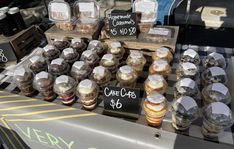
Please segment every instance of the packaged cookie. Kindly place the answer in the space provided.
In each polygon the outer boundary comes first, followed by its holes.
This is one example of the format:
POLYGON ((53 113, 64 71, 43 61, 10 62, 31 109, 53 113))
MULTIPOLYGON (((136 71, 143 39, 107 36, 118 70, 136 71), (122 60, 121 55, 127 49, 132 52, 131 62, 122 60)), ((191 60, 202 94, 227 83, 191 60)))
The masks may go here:
POLYGON ((144 84, 144 88, 146 93, 149 94, 157 93, 162 94, 164 94, 165 93, 168 86, 167 82, 165 80, 162 75, 159 75, 155 74, 153 75, 149 75, 147 79, 144 84))
POLYGON ((91 74, 90 79, 94 81, 100 86, 107 86, 110 82, 111 78, 111 74, 109 70, 106 68, 102 66, 98 66, 94 68, 92 73, 91 74))
POLYGON ((142 53, 138 52, 133 52, 135 53, 130 53, 130 54, 127 59, 126 61, 128 65, 132 67, 138 74, 139 76, 143 70, 145 63, 146 65, 146 60, 142 53))
POLYGON ((163 48, 156 49, 152 56, 152 58, 155 62, 155 60, 163 59, 167 61, 169 63, 173 60, 173 56, 169 49, 165 47, 161 47, 163 48))
POLYGON ((69 65, 65 60, 61 58, 56 58, 58 59, 54 59, 53 62, 52 60, 49 66, 48 65, 48 69, 49 73, 50 73, 54 76, 57 76, 69 74, 68 73, 70 69, 70 66, 69 65))
POLYGON ((183 96, 179 98, 172 103, 172 125, 176 130, 180 130, 182 131, 188 129, 193 121, 197 119, 199 115, 199 109, 197 104, 195 100, 192 98, 188 96, 183 96))
POLYGON ((80 81, 88 78, 92 70, 88 64, 82 61, 78 61, 74 63, 71 69, 71 75, 75 80, 79 82, 80 81))
POLYGON ((54 39, 53 44, 57 49, 61 51, 65 49, 65 48, 69 48, 70 44, 70 43, 67 39, 57 38, 59 39, 54 39))
POLYGON ((61 59, 62 58, 68 63, 71 65, 76 61, 79 59, 79 55, 76 50, 75 50, 72 48, 67 48, 63 50, 61 55, 61 59))
POLYGON ((87 45, 84 41, 83 39, 79 38, 75 38, 71 40, 71 44, 70 47, 74 49, 81 55, 83 51, 85 51, 87 47, 87 45))
POLYGON ((97 104, 97 99, 99 92, 99 88, 97 84, 95 82, 88 79, 84 79, 86 80, 81 81, 78 85, 76 89, 76 94, 80 99, 82 103, 84 108, 88 110, 90 110, 94 109, 97 104))
POLYGON ((92 40, 91 42, 90 40, 87 50, 92 50, 96 52, 99 57, 102 57, 105 53, 106 52, 104 47, 101 41, 96 40, 92 40))
POLYGON ((92 68, 93 68, 98 65, 99 61, 99 57, 95 51, 91 50, 87 50, 83 52, 81 56, 80 60, 85 62, 86 63, 92 68))
POLYGON ((42 71, 46 71, 47 70, 47 66, 46 61, 43 57, 38 56, 34 56, 30 58, 29 61, 30 61, 29 63, 29 67, 34 74, 36 74, 42 71))
POLYGON ((229 90, 224 84, 220 83, 213 83, 208 86, 204 88, 203 88, 202 92, 203 98, 204 96, 203 101, 204 105, 207 105, 214 102, 221 102, 225 104, 229 104, 231 101, 231 96, 229 90))
POLYGON ((190 78, 194 80, 198 80, 197 79, 199 76, 199 70, 198 65, 197 67, 194 63, 186 62, 184 63, 179 63, 178 67, 176 71, 176 76, 177 80, 180 80, 182 78, 190 78))
POLYGON ((42 54, 45 59, 46 59, 47 63, 49 63, 54 59, 58 58, 60 55, 60 51, 56 48, 54 47, 56 46, 51 45, 47 45, 42 49, 44 50, 42 54))
POLYGON ((199 66, 200 62, 200 58, 198 54, 195 50, 191 49, 187 49, 186 52, 185 50, 181 56, 180 61, 183 63, 189 62, 195 64, 197 66, 199 66))
POLYGON ((54 80, 53 76, 50 74, 44 71, 41 72, 35 75, 33 82, 33 87, 40 92, 41 96, 43 97, 45 101, 53 101, 56 97, 56 95, 53 90, 54 80))
POLYGON ((213 83, 220 83, 227 84, 228 79, 227 78, 226 72, 224 71, 225 70, 219 67, 211 67, 209 68, 202 73, 202 83, 205 87, 206 86, 213 83))
POLYGON ((58 94, 62 100, 63 104, 69 105, 75 102, 76 97, 75 94, 75 89, 77 84, 75 80, 74 79, 70 77, 65 75, 60 75, 62 76, 57 77, 55 81, 54 86, 53 85, 54 92, 58 94))
POLYGON ((171 69, 171 68, 169 64, 166 60, 160 59, 158 60, 153 61, 153 63, 149 68, 149 74, 157 74, 161 75, 166 78, 168 78, 169 73, 170 75, 171 69))
POLYGON ((205 107, 203 111, 203 123, 201 132, 205 137, 212 138, 218 137, 218 135, 226 129, 232 126, 233 125, 233 121, 232 112, 229 108, 228 106, 223 103, 219 102, 214 102, 205 107))
POLYGON ((117 58, 116 60, 116 57, 112 54, 105 54, 102 58, 100 62, 100 66, 101 64, 102 66, 107 68, 113 75, 114 72, 115 74, 118 68, 119 62, 117 58))
POLYGON ((203 64, 204 68, 207 68, 205 69, 212 67, 217 66, 215 67, 219 67, 225 69, 226 67, 226 61, 223 55, 215 52, 211 53, 204 59, 203 64))
POLYGON ((112 44, 111 42, 108 50, 108 53, 112 54, 119 60, 121 60, 123 57, 125 53, 125 50, 122 46, 120 42, 112 42, 112 44))
POLYGON ((130 66, 126 65, 121 67, 120 67, 118 71, 117 72, 116 77, 121 87, 128 87, 132 88, 135 87, 138 75, 137 77, 137 72, 130 66))

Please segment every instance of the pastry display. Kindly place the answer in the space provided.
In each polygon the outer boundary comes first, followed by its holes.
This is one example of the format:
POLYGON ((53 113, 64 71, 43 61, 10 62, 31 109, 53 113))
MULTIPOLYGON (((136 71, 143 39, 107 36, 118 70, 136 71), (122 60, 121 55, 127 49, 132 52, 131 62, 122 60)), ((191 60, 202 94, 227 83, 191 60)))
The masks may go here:
POLYGON ((166 91, 168 85, 166 81, 165 80, 162 75, 159 75, 155 74, 153 75, 149 75, 147 79, 144 84, 144 87, 145 91, 147 94, 151 94, 155 93, 164 94, 166 91))
POLYGON ((226 67, 226 61, 223 55, 215 52, 211 53, 204 59, 203 64, 204 68, 207 68, 205 69, 212 67, 217 66, 215 67, 219 67, 225 69, 226 67))
POLYGON ((125 54, 125 50, 122 46, 120 42, 112 42, 109 47, 108 49, 108 53, 112 54, 119 60, 121 60, 122 59, 124 54, 125 54))
POLYGON ((99 57, 96 53, 95 51, 91 50, 87 50, 83 52, 81 56, 80 60, 85 62, 86 63, 92 68, 93 68, 98 65, 99 61, 99 57))
POLYGON ((145 100, 143 105, 145 113, 146 113, 146 118, 148 125, 156 127, 160 125, 161 124, 164 117, 167 111, 167 102, 166 98, 162 95, 157 93, 155 93, 147 96, 145 100))
POLYGON ((177 130, 181 130, 181 131, 185 130, 189 128, 192 122, 198 118, 199 112, 198 106, 195 100, 192 98, 188 96, 183 96, 179 98, 172 103, 172 126, 177 130))
POLYGON ((74 63, 71 69, 71 75, 75 80, 79 82, 80 81, 86 79, 87 79, 91 72, 92 71, 89 65, 86 63, 82 61, 78 61, 74 63))
POLYGON ((102 66, 98 66, 94 68, 92 73, 91 74, 90 79, 94 81, 100 86, 102 87, 103 86, 107 86, 111 79, 111 75, 110 71, 106 68, 102 66))
POLYGON ((47 45, 42 49, 44 50, 43 54, 42 54, 45 59, 46 59, 47 63, 49 63, 54 59, 58 58, 60 55, 60 51, 56 48, 54 47, 56 46, 51 45, 47 45))
POLYGON ((155 60, 163 59, 167 61, 169 63, 173 60, 173 56, 169 49, 165 47, 161 47, 163 48, 156 49, 154 53, 152 55, 152 59, 155 60))
POLYGON ((207 105, 214 102, 221 102, 225 104, 229 104, 231 101, 231 96, 229 90, 226 86, 221 83, 213 83, 206 87, 202 90, 203 100, 204 105, 207 105))
POLYGON ((218 137, 218 135, 226 129, 232 126, 233 122, 232 112, 229 108, 228 106, 223 103, 219 102, 215 102, 210 104, 203 110, 203 118, 202 133, 205 137, 212 138, 218 137))
POLYGON ((106 52, 104 47, 101 42, 101 41, 96 40, 92 40, 91 42, 90 40, 87 50, 92 50, 96 52, 99 57, 102 57, 105 53, 106 52))
POLYGON ((145 33, 143 37, 145 39, 152 42, 163 43, 161 42, 166 42, 170 39, 172 38, 172 30, 169 28, 153 27, 151 28, 146 32, 145 33))
POLYGON ((227 78, 226 72, 224 71, 225 70, 219 67, 211 67, 209 68, 202 73, 202 83, 205 87, 206 86, 213 83, 220 83, 227 84, 228 79, 227 78))
POLYGON ((64 49, 69 47, 70 46, 70 42, 68 40, 64 39, 54 39, 53 45, 59 50, 61 51, 64 50, 64 49))
POLYGON ((197 66, 199 66, 200 62, 200 58, 198 54, 195 50, 191 49, 187 49, 186 52, 185 50, 181 56, 180 61, 183 63, 189 62, 195 64, 197 66))
POLYGON ((100 66, 101 65, 107 68, 113 75, 114 72, 115 74, 118 68, 119 62, 113 54, 105 54, 102 58, 100 62, 100 66))
POLYGON ((184 63, 179 63, 179 65, 176 71, 176 76, 177 80, 180 80, 182 78, 190 78, 196 80, 197 80, 197 79, 199 75, 199 69, 194 63, 186 62, 184 63))
POLYGON ((56 97, 56 95, 53 90, 54 80, 53 76, 50 74, 44 71, 43 71, 39 73, 34 77, 33 83, 33 87, 40 92, 41 96, 43 97, 45 101, 51 101, 55 99, 56 97))
POLYGON ((95 82, 88 79, 84 79, 86 80, 81 81, 78 85, 76 89, 76 95, 78 96, 82 103, 84 108, 88 110, 90 110, 94 109, 97 104, 97 99, 99 92, 99 88, 97 84, 95 82))
POLYGON ((21 67, 17 68, 14 72, 14 80, 21 92, 24 96, 29 96, 27 97, 34 96, 32 95, 36 92, 35 91, 33 87, 33 73, 29 70, 23 67, 21 67))
POLYGON ((182 96, 189 96, 194 98, 195 99, 197 98, 199 94, 199 90, 196 82, 193 80, 189 78, 184 78, 180 80, 175 84, 174 91, 174 98, 177 99, 181 97, 182 96))
POLYGON ((160 59, 158 60, 153 61, 152 65, 149 67, 149 74, 157 74, 161 75, 165 78, 168 78, 169 73, 170 75, 171 69, 171 68, 169 64, 166 60, 160 59))
POLYGON ((63 50, 61 55, 61 59, 62 58, 68 63, 71 65, 76 61, 79 59, 79 55, 76 50, 75 50, 72 48, 67 48, 63 50))
POLYGON ((130 53, 130 54, 127 59, 126 62, 126 63, 134 69, 138 74, 139 76, 143 70, 145 63, 146 65, 146 60, 142 53, 138 52, 133 52, 135 53, 130 53))
POLYGON ((57 76, 64 75, 68 74, 70 67, 68 63, 63 59, 61 58, 56 58, 58 59, 54 59, 53 62, 52 60, 49 66, 48 65, 48 69, 49 73, 50 73, 54 76, 57 76))
POLYGON ((55 81, 54 86, 53 85, 54 92, 58 94, 62 100, 63 104, 68 105, 69 105, 75 102, 76 97, 75 94, 75 89, 77 84, 75 80, 74 79, 70 77, 65 75, 60 75, 62 76, 57 77, 55 81))
POLYGON ((38 56, 34 56, 30 58, 29 61, 30 61, 29 63, 29 67, 34 74, 36 74, 42 71, 46 71, 47 70, 47 66, 46 61, 43 57, 38 56))
POLYGON ((83 51, 85 51, 87 47, 87 45, 84 41, 83 39, 79 38, 75 38, 71 40, 71 44, 70 47, 74 49, 81 55, 83 51))
POLYGON ((136 86, 135 85, 137 80, 138 75, 137 77, 137 72, 130 66, 126 65, 121 67, 120 67, 118 71, 117 72, 116 77, 118 81, 120 86, 123 87, 128 87, 132 88, 136 86))

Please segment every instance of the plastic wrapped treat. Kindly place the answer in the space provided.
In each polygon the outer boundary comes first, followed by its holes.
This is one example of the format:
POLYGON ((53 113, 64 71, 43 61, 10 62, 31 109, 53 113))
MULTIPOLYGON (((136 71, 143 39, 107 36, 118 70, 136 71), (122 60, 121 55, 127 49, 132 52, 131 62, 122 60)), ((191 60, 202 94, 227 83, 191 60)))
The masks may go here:
POLYGON ((53 85, 54 92, 58 94, 62 100, 63 104, 68 105, 69 105, 75 102, 76 97, 75 94, 76 85, 77 85, 76 81, 74 79, 70 77, 65 75, 60 75, 62 76, 57 77, 55 81, 54 86, 53 85))
POLYGON ((207 105, 214 102, 221 102, 225 104, 229 104, 231 101, 231 96, 229 90, 226 86, 221 83, 213 83, 206 87, 202 90, 202 94, 204 98, 203 101, 204 101, 204 105, 207 105))
POLYGON ((79 82, 80 81, 88 78, 92 70, 91 69, 89 66, 89 65, 82 61, 78 61, 74 63, 71 69, 71 75, 75 80, 79 82))
POLYGON ((167 100, 163 95, 156 93, 155 93, 147 96, 144 102, 144 105, 143 105, 145 113, 146 113, 146 118, 148 125, 156 127, 160 125, 161 124, 164 117, 167 111, 167 100))
POLYGON ((76 61, 79 59, 79 55, 76 50, 75 50, 72 48, 67 48, 63 50, 61 56, 65 61, 71 65, 76 61))
POLYGON ((57 49, 61 51, 65 49, 66 47, 67 49, 70 45, 70 42, 68 40, 64 39, 55 39, 53 43, 53 44, 57 49))
POLYGON ((44 47, 43 50, 44 50, 43 54, 42 54, 45 59, 46 59, 47 63, 49 63, 54 59, 58 58, 60 55, 60 51, 56 48, 54 48, 56 47, 52 45, 48 45, 44 47))
POLYGON ((181 97, 182 96, 189 96, 194 98, 195 99, 197 98, 199 94, 199 90, 196 82, 193 80, 189 78, 184 78, 180 80, 175 84, 174 91, 174 98, 177 99, 181 97))
POLYGON ((181 56, 180 61, 183 63, 189 62, 195 64, 197 67, 200 63, 200 58, 198 54, 195 50, 191 49, 188 49, 185 51, 184 52, 181 56))
POLYGON ((219 67, 211 67, 209 68, 202 73, 202 83, 205 87, 206 86, 213 83, 220 83, 227 84, 228 79, 227 78, 226 72, 224 71, 225 70, 219 67))
POLYGON ((188 129, 193 121, 197 119, 199 115, 199 109, 197 104, 195 100, 192 98, 188 96, 183 96, 173 102, 172 105, 172 123, 173 127, 177 130, 181 130, 182 131, 188 129))
POLYGON ((197 79, 199 76, 199 69, 195 64, 188 62, 184 62, 186 63, 179 63, 179 65, 176 71, 176 76, 177 80, 180 80, 182 78, 190 78, 196 80, 197 80, 197 79))
POLYGON ((97 104, 97 99, 99 92, 99 88, 97 84, 95 82, 88 79, 84 79, 86 80, 81 81, 78 85, 76 89, 76 94, 81 100, 82 103, 84 108, 88 110, 90 110, 94 109, 97 104))
POLYGON ((125 51, 125 50, 122 46, 120 42, 112 42, 110 45, 109 50, 108 48, 108 53, 112 54, 119 60, 121 60, 123 58, 125 51))
POLYGON ((146 32, 145 33, 143 37, 145 39, 152 42, 163 43, 161 42, 166 42, 170 39, 172 38, 172 33, 171 29, 168 28, 154 27, 152 28, 151 28, 146 32))
POLYGON ((128 65, 132 67, 138 74, 139 76, 142 72, 145 64, 146 64, 146 60, 142 53, 138 52, 133 52, 135 53, 130 53, 130 54, 127 59, 127 61, 126 61, 128 65))
POLYGON ((83 39, 79 38, 76 38, 72 39, 70 47, 74 49, 81 55, 83 51, 85 51, 87 47, 87 45, 84 41, 83 39))
POLYGON ((29 96, 27 97, 34 96, 32 95, 36 92, 35 91, 33 87, 33 75, 31 71, 23 67, 20 67, 18 68, 14 71, 14 81, 16 82, 17 86, 20 89, 21 93, 25 96, 29 96))
POLYGON ((165 78, 167 79, 169 74, 170 74, 171 70, 171 68, 169 64, 166 60, 160 59, 158 60, 152 62, 154 63, 150 66, 149 70, 149 74, 157 74, 161 75, 165 78))
POLYGON ((74 16, 70 21, 66 22, 58 22, 56 23, 56 27, 62 30, 67 31, 73 31, 75 27, 76 18, 74 16))
POLYGON ((83 52, 81 56, 80 60, 85 62, 86 63, 92 68, 93 68, 98 65, 99 61, 99 57, 96 53, 95 51, 91 50, 87 50, 83 52))
POLYGON ((144 84, 144 88, 146 93, 149 94, 157 93, 162 94, 164 94, 165 93, 168 86, 167 82, 165 80, 162 75, 159 75, 155 74, 153 75, 149 75, 147 79, 144 84))
POLYGON ((106 52, 104 47, 102 43, 101 42, 101 41, 96 40, 92 40, 91 42, 90 40, 87 50, 92 50, 96 52, 99 57, 102 57, 105 53, 106 52))
POLYGON ((98 26, 96 25, 98 25, 98 21, 94 19, 84 19, 82 20, 78 20, 76 23, 76 29, 78 33, 87 34, 94 34, 96 31, 98 26))
POLYGON ((233 121, 232 112, 229 108, 228 106, 223 103, 219 102, 215 102, 210 104, 203 110, 203 119, 202 132, 204 136, 210 138, 214 138, 218 136, 219 134, 220 133, 224 131, 224 129, 226 129, 232 126, 233 125, 233 121))
POLYGON ((42 71, 46 71, 47 70, 47 66, 46 61, 43 57, 38 56, 34 56, 29 59, 30 63, 29 62, 29 67, 34 74, 36 74, 42 71))
POLYGON ((54 80, 53 76, 50 74, 44 71, 43 71, 39 73, 34 77, 33 83, 33 87, 40 92, 40 93, 46 102, 47 101, 51 101, 55 99, 56 97, 56 95, 53 90, 54 80))
POLYGON ((68 63, 63 59, 61 58, 56 58, 58 59, 54 59, 48 67, 48 68, 49 74, 50 72, 53 76, 57 76, 64 75, 68 74, 70 67, 68 63))
POLYGON ((121 87, 128 87, 132 88, 135 87, 138 75, 137 77, 137 72, 130 66, 126 65, 121 67, 120 67, 118 71, 117 72, 116 77, 121 87))
POLYGON ((203 64, 204 68, 207 68, 205 69, 212 67, 217 66, 215 67, 219 67, 225 69, 226 67, 226 61, 223 55, 215 52, 211 53, 204 59, 203 64))
POLYGON ((107 86, 109 83, 111 79, 111 75, 110 71, 106 68, 102 66, 98 66, 94 68, 92 73, 90 77, 91 80, 95 81, 98 85, 102 87, 103 86, 107 86))
POLYGON ((155 60, 163 59, 167 61, 169 63, 173 60, 173 56, 169 49, 164 47, 158 49, 156 49, 152 56, 152 59, 155 60))
POLYGON ((115 57, 113 54, 105 54, 102 58, 100 62, 100 66, 101 65, 107 68, 113 75, 114 72, 115 74, 118 68, 119 62, 115 57))

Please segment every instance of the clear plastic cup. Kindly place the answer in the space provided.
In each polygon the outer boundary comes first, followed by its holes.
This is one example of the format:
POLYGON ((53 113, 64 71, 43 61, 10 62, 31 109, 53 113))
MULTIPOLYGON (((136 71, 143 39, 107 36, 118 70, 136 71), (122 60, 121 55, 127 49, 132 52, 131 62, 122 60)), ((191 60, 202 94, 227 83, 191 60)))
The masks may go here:
POLYGON ((101 65, 107 68, 113 75, 114 72, 115 74, 118 68, 119 62, 115 57, 113 54, 105 54, 102 58, 100 62, 100 66, 101 65))
POLYGON ((168 86, 168 85, 165 79, 164 79, 162 75, 159 75, 155 74, 153 75, 149 75, 147 79, 144 84, 144 88, 146 93, 149 94, 157 93, 162 94, 164 94, 165 93, 168 86))
POLYGON ((146 64, 146 60, 142 53, 138 52, 133 52, 135 53, 130 53, 130 54, 127 59, 127 61, 126 61, 128 65, 132 67, 138 74, 139 76, 142 72, 145 64, 146 64))
POLYGON ((105 53, 106 52, 104 47, 101 41, 96 40, 92 40, 91 42, 90 40, 87 50, 92 50, 96 52, 99 57, 102 57, 105 53))
POLYGON ((149 74, 158 74, 163 76, 163 77, 167 79, 171 71, 171 68, 169 64, 166 60, 162 59, 157 60, 153 61, 153 63, 150 67, 149 70, 149 74))
POLYGON ((91 74, 90 79, 96 82, 99 86, 104 87, 102 86, 107 86, 110 82, 111 78, 111 74, 109 70, 106 68, 102 66, 98 66, 94 68, 92 73, 91 74))
POLYGON ((80 60, 85 62, 86 63, 92 68, 96 67, 98 65, 99 61, 99 57, 95 51, 91 50, 87 50, 83 52, 81 56, 80 60))
POLYGON ((76 61, 79 59, 79 55, 76 50, 75 50, 72 48, 67 48, 63 50, 61 55, 61 59, 62 58, 68 63, 71 65, 76 61))
POLYGON ((200 58, 199 55, 195 50, 191 49, 187 49, 186 52, 185 50, 181 56, 180 61, 183 63, 189 62, 195 64, 197 66, 199 66, 200 62, 200 58))
POLYGON ((35 74, 36 74, 42 71, 46 71, 47 69, 47 65, 46 61, 43 57, 39 56, 34 56, 30 58, 29 61, 29 67, 31 71, 35 74))
POLYGON ((123 57, 125 53, 125 50, 122 46, 120 42, 111 42, 108 49, 108 53, 112 54, 119 60, 121 60, 123 57))
POLYGON ((194 63, 186 62, 184 63, 179 63, 179 65, 176 71, 176 76, 177 80, 179 80, 183 78, 190 78, 194 80, 198 80, 197 79, 199 76, 199 67, 197 67, 194 63))
POLYGON ((60 52, 55 46, 51 45, 47 45, 42 49, 44 50, 43 54, 42 54, 45 59, 46 59, 47 63, 49 63, 54 59, 59 58, 60 54, 60 52))
POLYGON ((152 59, 155 60, 164 59, 165 60, 169 63, 173 60, 173 56, 172 53, 171 53, 169 48, 163 47, 162 48, 156 49, 152 56, 152 59))
POLYGON ((62 39, 57 38, 59 39, 54 39, 53 44, 57 49, 61 51, 67 48, 69 48, 70 44, 70 42, 66 39, 62 38, 62 39))
POLYGON ((203 61, 203 65, 205 69, 206 67, 206 69, 212 67, 217 66, 215 67, 219 67, 225 69, 226 67, 226 61, 223 55, 215 52, 210 53, 203 61))
POLYGON ((85 51, 87 47, 87 45, 84 41, 83 39, 79 38, 76 38, 72 39, 70 47, 74 49, 81 55, 83 51, 85 51))
POLYGON ((80 81, 88 78, 92 70, 89 66, 89 65, 82 61, 78 61, 74 63, 71 69, 71 75, 75 80, 79 82, 80 81))
POLYGON ((49 73, 50 73, 54 76, 67 75, 69 73, 70 67, 68 63, 63 59, 62 58, 59 58, 52 60, 49 66, 48 65, 48 69, 49 73))

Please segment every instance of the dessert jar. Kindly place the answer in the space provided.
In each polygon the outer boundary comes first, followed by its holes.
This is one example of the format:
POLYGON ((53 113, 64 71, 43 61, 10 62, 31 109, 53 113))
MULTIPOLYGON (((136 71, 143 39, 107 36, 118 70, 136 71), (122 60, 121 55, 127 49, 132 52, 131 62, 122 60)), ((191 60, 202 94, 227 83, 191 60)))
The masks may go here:
POLYGON ((41 72, 35 75, 33 82, 33 87, 40 92, 41 96, 43 97, 45 101, 53 101, 56 97, 56 95, 53 90, 54 80, 53 76, 50 74, 44 71, 41 72))
POLYGON ((135 87, 137 79, 138 78, 137 73, 131 66, 126 65, 121 67, 120 67, 118 71, 117 72, 116 77, 118 81, 120 86, 123 87, 127 87, 131 88, 135 87))
POLYGON ((39 56, 34 56, 30 58, 29 61, 29 67, 31 71, 35 74, 36 74, 42 71, 46 71, 47 69, 47 65, 46 61, 43 57, 39 56))
POLYGON ((102 58, 100 62, 100 65, 107 68, 113 75, 114 72, 115 74, 118 68, 119 62, 118 60, 117 60, 113 54, 105 54, 102 58))
POLYGON ((155 60, 163 59, 167 61, 169 63, 173 60, 173 56, 169 49, 165 47, 161 47, 163 48, 156 49, 154 53, 153 51, 152 58, 155 62, 155 60))
POLYGON ((203 111, 203 122, 201 130, 202 134, 206 137, 211 138, 219 137, 217 136, 226 129, 232 126, 233 125, 233 121, 232 112, 228 106, 223 103, 219 102, 214 102, 205 107, 203 111))
POLYGON ((106 52, 104 47, 101 41, 96 40, 92 40, 91 42, 90 40, 87 50, 92 50, 96 52, 99 57, 102 57, 106 52))
POLYGON ((71 75, 75 80, 79 82, 80 81, 88 78, 92 70, 88 64, 82 61, 79 61, 75 62, 72 66, 71 71, 71 75))
POLYGON ((195 64, 197 66, 199 66, 200 62, 200 58, 198 54, 195 50, 191 49, 186 49, 188 50, 184 51, 182 55, 181 54, 180 62, 184 63, 189 62, 195 64))
POLYGON ((76 89, 76 95, 78 96, 82 103, 84 108, 88 110, 93 110, 97 104, 97 100, 99 92, 99 88, 97 84, 93 81, 88 79, 84 79, 86 80, 81 81, 78 85, 76 89))
POLYGON ((79 55, 76 50, 75 50, 72 48, 67 48, 62 51, 61 58, 63 58, 68 64, 72 65, 73 63, 79 59, 79 55))
POLYGON ((99 57, 96 53, 95 51, 91 50, 87 50, 83 52, 81 56, 80 60, 85 62, 86 63, 92 68, 93 68, 98 65, 99 61, 99 57))
POLYGON ((146 118, 148 125, 156 127, 160 125, 161 124, 164 117, 167 111, 167 109, 168 105, 167 100, 163 95, 156 93, 152 94, 149 94, 144 101, 143 107, 146 114, 146 118))
POLYGON ((54 76, 56 76, 65 75, 69 73, 70 67, 69 65, 65 60, 61 58, 57 58, 57 59, 52 60, 49 66, 48 65, 48 69, 49 73, 50 73, 54 76))
POLYGON ((202 73, 202 83, 205 87, 206 86, 213 83, 222 83, 226 85, 228 81, 227 76, 225 70, 219 67, 211 67, 207 69, 202 73))
POLYGON ((66 39, 54 39, 53 44, 57 49, 61 51, 65 49, 65 48, 69 48, 70 44, 70 42, 66 39))
POLYGON ((146 60, 142 53, 138 52, 133 52, 135 53, 130 53, 130 54, 127 59, 127 61, 126 61, 128 65, 132 67, 132 68, 138 73, 139 77, 142 72, 145 64, 146 64, 146 60))
POLYGON ((225 69, 227 65, 226 62, 226 61, 223 55, 215 52, 210 53, 203 61, 203 65, 205 69, 206 67, 206 69, 212 67, 216 67, 214 66, 219 67, 225 69))
POLYGON ((165 80, 162 75, 159 75, 155 74, 153 75, 149 75, 144 84, 144 88, 146 93, 149 94, 157 93, 162 94, 164 94, 165 93, 168 86, 167 82, 165 80))
POLYGON ((54 59, 58 58, 60 55, 60 51, 56 48, 54 47, 56 46, 51 45, 47 45, 42 49, 44 50, 42 54, 45 59, 46 59, 47 63, 49 63, 54 59))
POLYGON ((186 62, 184 63, 179 63, 178 67, 176 71, 176 76, 177 80, 179 80, 183 78, 190 78, 194 80, 197 80, 199 76, 199 67, 194 64, 195 63, 186 62))
POLYGON ((153 61, 153 63, 149 68, 149 74, 157 74, 161 75, 166 79, 167 79, 171 71, 171 68, 169 64, 166 60, 160 59, 158 60, 153 61))
POLYGON ((175 84, 174 89, 174 98, 177 99, 181 97, 182 96, 189 96, 195 99, 197 99, 200 93, 199 94, 199 90, 196 82, 193 80, 189 78, 184 78, 180 80, 175 84))
POLYGON ((188 96, 183 96, 179 98, 172 103, 172 108, 171 106, 172 112, 172 125, 176 130, 180 130, 182 131, 188 129, 193 121, 197 119, 199 115, 199 109, 197 104, 195 100, 192 98, 188 96))
POLYGON ((75 102, 76 98, 75 93, 75 89, 77 84, 75 80, 71 77, 66 75, 62 75, 58 77, 55 80, 55 82, 53 88, 54 92, 59 95, 59 96, 62 100, 63 104, 68 105, 73 104, 75 102))
POLYGON ((23 67, 21 67, 17 68, 14 72, 14 80, 17 85, 17 86, 20 90, 23 95, 26 96, 30 97, 34 95, 35 91, 33 87, 33 74, 30 70, 23 67))
POLYGON ((112 54, 119 60, 121 60, 123 57, 125 53, 125 50, 122 46, 120 42, 114 42, 110 43, 108 50, 108 53, 112 54))
POLYGON ((102 66, 98 66, 94 68, 92 73, 91 74, 90 79, 96 82, 98 86, 99 85, 100 87, 107 86, 110 82, 111 78, 111 74, 109 70, 106 68, 102 66))
POLYGON ((221 83, 214 83, 202 89, 203 101, 204 105, 207 105, 214 102, 221 102, 225 104, 229 104, 231 101, 231 95, 228 88, 223 84, 221 83))
POLYGON ((81 55, 83 51, 85 51, 87 47, 87 45, 84 41, 83 39, 79 38, 75 38, 71 40, 71 44, 70 47, 76 50, 76 52, 80 54, 81 55))

